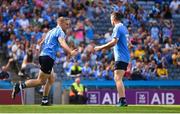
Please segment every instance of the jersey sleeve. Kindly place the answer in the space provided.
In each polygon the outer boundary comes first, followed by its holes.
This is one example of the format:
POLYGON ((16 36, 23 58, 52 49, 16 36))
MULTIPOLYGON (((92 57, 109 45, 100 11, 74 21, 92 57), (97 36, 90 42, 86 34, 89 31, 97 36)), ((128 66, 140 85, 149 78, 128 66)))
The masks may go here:
POLYGON ((120 28, 116 26, 113 30, 112 37, 113 38, 117 38, 119 41, 120 36, 119 29, 120 28))

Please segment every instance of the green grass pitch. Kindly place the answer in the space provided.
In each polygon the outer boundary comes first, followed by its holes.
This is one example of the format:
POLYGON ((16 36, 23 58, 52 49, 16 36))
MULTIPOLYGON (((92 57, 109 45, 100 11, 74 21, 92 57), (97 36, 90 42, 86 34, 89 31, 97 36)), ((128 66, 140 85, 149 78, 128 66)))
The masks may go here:
POLYGON ((119 107, 112 105, 55 105, 49 106, 31 105, 0 105, 0 113, 180 113, 180 105, 130 105, 127 107, 119 107))

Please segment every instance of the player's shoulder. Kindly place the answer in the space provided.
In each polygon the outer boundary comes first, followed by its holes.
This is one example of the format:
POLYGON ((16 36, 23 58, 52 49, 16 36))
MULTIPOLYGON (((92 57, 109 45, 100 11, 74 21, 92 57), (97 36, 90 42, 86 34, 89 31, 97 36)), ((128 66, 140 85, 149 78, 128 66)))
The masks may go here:
POLYGON ((128 30, 126 26, 125 25, 121 23, 119 26, 120 31, 127 31, 128 30))
POLYGON ((64 32, 60 26, 57 26, 55 31, 57 32, 55 32, 56 36, 60 37, 65 38, 65 36, 66 36, 64 32))
POLYGON ((56 32, 61 32, 62 31, 61 27, 57 26, 52 29, 52 30, 56 32))
POLYGON ((127 28, 124 24, 120 23, 116 25, 115 26, 113 30, 114 31, 119 31, 120 32, 128 30, 127 29, 127 28))
POLYGON ((114 30, 121 29, 125 26, 121 23, 119 23, 115 25, 114 30))
POLYGON ((55 27, 52 29, 53 33, 59 35, 59 34, 63 34, 64 33, 62 29, 60 29, 62 28, 58 26, 56 27, 55 27))
POLYGON ((64 32, 60 26, 57 26, 56 28, 58 32, 65 34, 64 33, 64 32))
POLYGON ((125 25, 123 23, 119 23, 114 26, 119 27, 121 27, 125 25))

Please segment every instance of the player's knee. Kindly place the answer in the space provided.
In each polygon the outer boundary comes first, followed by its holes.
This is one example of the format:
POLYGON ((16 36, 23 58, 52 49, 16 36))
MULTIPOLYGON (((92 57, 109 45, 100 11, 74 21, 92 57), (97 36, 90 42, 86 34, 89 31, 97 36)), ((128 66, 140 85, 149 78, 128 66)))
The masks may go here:
POLYGON ((54 83, 55 81, 55 77, 53 76, 51 83, 54 83))
POLYGON ((122 80, 121 76, 115 75, 114 78, 115 82, 122 80))
POLYGON ((114 79, 117 83, 117 81, 122 81, 125 71, 121 70, 116 70, 114 73, 114 79))
POLYGON ((53 72, 50 77, 48 79, 48 83, 52 85, 55 81, 55 74, 53 72))
POLYGON ((54 77, 49 80, 48 79, 48 83, 52 85, 55 81, 55 78, 54 77))
POLYGON ((41 80, 39 80, 40 84, 41 85, 45 85, 46 84, 46 80, 39 79, 41 80))
POLYGON ((52 81, 49 81, 50 86, 51 85, 55 82, 51 80, 52 81))

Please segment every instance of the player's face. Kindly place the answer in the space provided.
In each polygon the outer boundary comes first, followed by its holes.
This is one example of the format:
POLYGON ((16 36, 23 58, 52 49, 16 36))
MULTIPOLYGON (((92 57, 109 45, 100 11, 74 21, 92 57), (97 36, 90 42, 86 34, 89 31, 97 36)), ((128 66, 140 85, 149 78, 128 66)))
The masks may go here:
POLYGON ((114 19, 112 15, 111 16, 111 23, 114 27, 114 19))
POLYGON ((63 30, 67 30, 70 26, 70 21, 65 21, 63 24, 62 28, 63 30))

